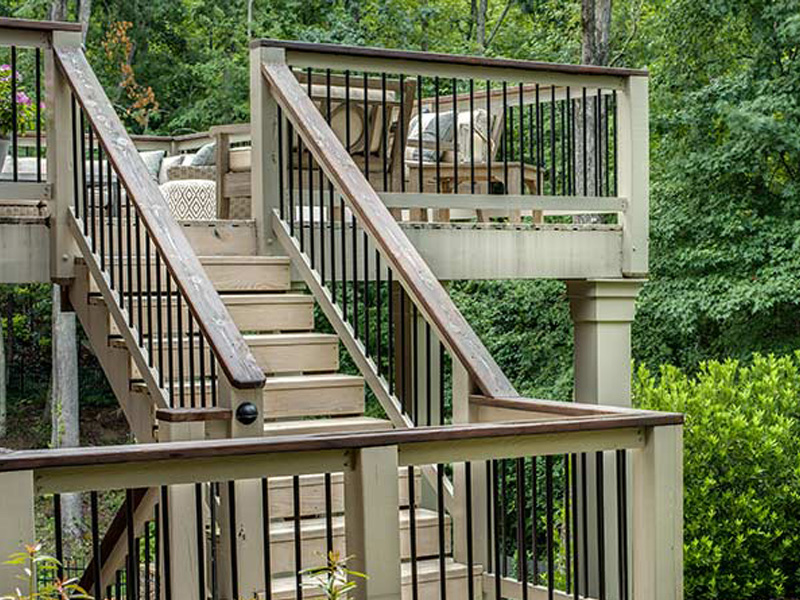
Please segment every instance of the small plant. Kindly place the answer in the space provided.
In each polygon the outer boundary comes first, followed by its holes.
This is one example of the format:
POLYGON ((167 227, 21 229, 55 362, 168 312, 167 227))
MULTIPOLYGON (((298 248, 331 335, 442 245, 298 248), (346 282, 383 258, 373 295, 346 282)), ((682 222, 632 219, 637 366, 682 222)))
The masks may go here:
POLYGON ((55 558, 41 554, 41 544, 33 545, 26 545, 24 551, 12 554, 4 564, 20 567, 22 572, 17 578, 27 584, 27 595, 18 586, 11 595, 0 596, 0 600, 93 600, 78 584, 76 578, 64 580, 54 577, 46 577, 44 583, 37 585, 37 580, 41 572, 55 572, 62 564, 55 558))
POLYGON ((17 133, 22 133, 31 130, 35 127, 36 107, 33 101, 22 88, 22 75, 18 72, 12 72, 11 66, 3 63, 0 67, 0 138, 7 138, 12 134, 14 127, 14 112, 16 108, 16 125, 17 133), (16 84, 16 95, 13 102, 11 97, 12 85, 12 77, 16 84))
POLYGON ((301 571, 301 575, 307 575, 313 580, 302 585, 306 588, 319 590, 323 593, 323 597, 328 600, 346 600, 349 596, 349 592, 357 587, 357 583, 352 578, 368 579, 367 575, 347 568, 347 561, 353 557, 341 557, 339 551, 332 551, 328 554, 326 566, 311 568, 301 571))

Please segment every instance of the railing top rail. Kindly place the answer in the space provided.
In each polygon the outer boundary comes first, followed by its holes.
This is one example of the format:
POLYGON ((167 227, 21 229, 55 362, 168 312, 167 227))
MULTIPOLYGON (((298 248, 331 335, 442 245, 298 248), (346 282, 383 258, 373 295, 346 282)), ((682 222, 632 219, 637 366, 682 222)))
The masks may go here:
POLYGON ((58 63, 77 99, 84 109, 121 181, 140 211, 142 220, 162 255, 165 264, 175 279, 220 365, 233 387, 240 389, 263 388, 265 376, 207 276, 188 241, 173 217, 169 207, 138 155, 134 144, 104 93, 81 48, 71 46, 54 48, 58 63))
POLYGON ((47 21, 0 17, 0 28, 15 29, 20 29, 30 31, 52 32, 53 31, 67 31, 78 32, 82 31, 81 24, 72 22, 52 21, 47 21))
POLYGON ((632 76, 648 76, 648 70, 586 65, 562 64, 524 60, 415 51, 397 50, 369 47, 359 47, 334 44, 276 40, 272 39, 258 39, 251 41, 251 48, 262 47, 274 47, 295 52, 326 54, 355 57, 394 60, 403 62, 414 61, 471 67, 489 67, 529 71, 536 71, 569 75, 631 77, 632 76))
POLYGON ((345 433, 290 436, 141 444, 132 445, 20 451, 0 453, 0 472, 58 468, 74 468, 94 466, 205 458, 226 458, 267 454, 359 449, 377 447, 396 446, 407 447, 434 442, 455 444, 475 440, 583 432, 656 427, 683 424, 683 414, 648 411, 630 410, 606 415, 588 415, 541 421, 476 424, 453 426, 422 427, 384 432, 345 433))
POLYGON ((465 367, 481 390, 489 396, 517 396, 516 391, 417 250, 406 236, 347 151, 338 139, 285 63, 262 63, 262 71, 277 101, 303 138, 305 144, 326 174, 347 200, 358 220, 369 234, 408 292, 431 323, 437 334, 453 354, 465 367))

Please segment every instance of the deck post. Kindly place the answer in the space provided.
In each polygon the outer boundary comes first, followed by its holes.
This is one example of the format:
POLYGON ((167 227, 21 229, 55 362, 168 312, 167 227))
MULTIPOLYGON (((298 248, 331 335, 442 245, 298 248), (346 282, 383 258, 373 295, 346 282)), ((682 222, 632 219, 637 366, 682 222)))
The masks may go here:
MULTIPOLYGON (((34 525, 34 480, 32 471, 21 471, 0 473, 0 489, 5 490, 0 496, 0 564, 0 594, 13 596, 15 588, 24 587, 18 577, 22 572, 21 566, 2 564, 14 553, 25 551, 25 545, 36 543, 34 525)), ((24 595, 30 591, 22 589, 24 595)), ((36 590, 30 590, 31 595, 36 590)))
POLYGON ((628 199, 629 205, 623 216, 623 274, 627 277, 637 277, 646 276, 648 272, 649 206, 649 117, 648 78, 644 76, 632 76, 627 79, 626 89, 618 95, 618 196, 628 199))
MULTIPOLYGON (((167 495, 169 522, 168 541, 169 545, 169 569, 162 568, 161 573, 169 573, 171 595, 171 600, 190 600, 198 596, 198 533, 196 523, 196 486, 192 484, 171 485, 167 489, 167 495)), ((164 442, 193 441, 203 440, 205 436, 205 423, 201 421, 185 422, 177 422, 159 421, 159 441, 164 442)), ((166 554, 161 552, 162 560, 166 554)))
POLYGON ((68 82, 56 64, 54 47, 79 47, 82 42, 81 32, 61 31, 54 31, 52 47, 47 49, 45 64, 45 88, 47 124, 46 136, 47 158, 47 178, 51 186, 50 219, 50 268, 51 278, 55 283, 68 284, 74 276, 74 260, 77 255, 77 248, 67 224, 68 215, 73 199, 73 174, 76 167, 73 163, 72 144, 74 134, 72 120, 72 95, 68 82))
POLYGON ((356 600, 401 600, 401 571, 399 517, 398 464, 398 450, 396 446, 383 447, 357 449, 352 452, 353 462, 350 469, 345 471, 345 526, 347 554, 353 557, 347 567, 368 575, 368 580, 355 579, 358 586, 351 595, 356 600))
MULTIPOLYGON (((264 573, 264 549, 261 481, 257 479, 237 480, 232 472, 232 482, 220 482, 219 539, 218 565, 219 565, 220 598, 230 600, 263 596, 265 590, 264 573), (232 559, 232 544, 235 544, 236 562, 235 568, 232 559), (234 578, 238 587, 238 594, 234 594, 233 584, 234 578), (231 523, 230 515, 235 515, 235 523, 231 523)), ((232 387, 225 377, 221 375, 219 402, 221 407, 230 408, 233 414, 226 437, 232 438, 263 437, 263 389, 239 390, 232 387), (255 418, 251 421, 239 409, 248 403, 256 407, 255 418)))
MULTIPOLYGON (((487 569, 489 554, 489 540, 486 535, 487 527, 486 510, 488 494, 486 483, 486 464, 483 460, 470 463, 469 481, 471 513, 471 528, 467 526, 468 521, 467 500, 467 472, 466 463, 458 463, 453 466, 453 482, 454 486, 452 518, 453 522, 453 557, 457 562, 468 564, 468 534, 472 532, 472 565, 482 565, 487 569)), ((470 406, 469 397, 476 389, 467 371, 459 361, 453 360, 452 374, 453 410, 453 424, 459 424, 480 422, 470 406)))
POLYGON ((256 223, 258 246, 258 254, 265 255, 280 253, 280 245, 276 244, 271 221, 274 209, 279 208, 279 194, 284 193, 279 187, 279 108, 262 73, 261 67, 263 62, 286 62, 284 49, 255 46, 250 50, 250 95, 251 117, 251 191, 252 215, 256 223))
MULTIPOLYGON (((578 403, 631 407, 631 325, 635 312, 635 303, 643 282, 639 280, 588 280, 568 282, 568 294, 574 326, 574 399, 578 403)), ((603 596, 609 600, 619 600, 619 579, 618 558, 616 464, 614 454, 606 452, 603 456, 602 484, 604 513, 605 589, 600 591, 601 583, 596 566, 599 559, 597 465, 595 454, 587 455, 585 472, 587 527, 579 526, 581 540, 585 535, 588 554, 581 568, 589 570, 581 576, 581 582, 588 582, 588 593, 594 597, 603 596)), ((581 460, 578 464, 578 482, 585 481, 581 460)))
POLYGON ((639 600, 683 600, 683 463, 682 425, 651 428, 647 430, 645 447, 633 452, 633 469, 632 586, 632 598, 639 600))

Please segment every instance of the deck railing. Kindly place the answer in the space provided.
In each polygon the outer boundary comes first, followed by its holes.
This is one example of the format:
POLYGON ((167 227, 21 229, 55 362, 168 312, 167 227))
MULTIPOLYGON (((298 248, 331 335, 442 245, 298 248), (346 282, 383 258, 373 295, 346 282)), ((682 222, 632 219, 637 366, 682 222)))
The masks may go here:
MULTIPOLYGON (((49 211, 51 281, 69 286, 75 284, 76 258, 81 257, 91 273, 93 293, 104 302, 113 322, 112 337, 131 354, 134 375, 144 380, 154 407, 208 407, 227 402, 238 390, 255 397, 264 383, 264 375, 209 280, 88 63, 81 47, 80 25, 29 21, 1 18, 2 46, 10 45, 12 71, 26 72, 20 65, 30 61, 36 90, 35 157, 35 177, 22 177, 18 171, 21 155, 20 130, 12 130, 9 178, 0 178, 0 200, 13 203, 37 195, 46 199, 49 211), (31 46, 29 61, 23 61, 21 47, 31 46), (39 100, 46 96, 43 111, 39 100)), ((25 105, 15 100, 11 105, 12 117, 25 105)))
MULTIPOLYGON (((533 401, 528 408, 551 413, 550 419, 374 433, 152 444, 135 446, 20 452, 0 455, 0 482, 17 493, 0 495, 1 549, 36 539, 33 521, 53 524, 56 535, 46 549, 58 557, 94 559, 103 551, 104 561, 92 561, 93 576, 88 579, 94 597, 150 597, 154 589, 163 598, 315 597, 302 587, 301 569, 324 564, 326 549, 344 550, 353 557, 351 566, 371 577, 360 583, 357 598, 399 598, 403 587, 405 597, 448 597, 442 585, 454 559, 469 569, 466 598, 634 598, 638 600, 680 598, 681 522, 681 416, 637 411, 600 412, 597 408, 572 406, 573 415, 555 415, 553 405, 533 401), (436 511, 435 534, 420 538, 414 522, 417 499, 415 468, 431 463, 464 479, 465 485, 448 517, 441 502, 436 511), (84 494, 89 505, 91 536, 86 546, 60 536, 58 504, 61 493, 84 494), (587 513, 587 494, 603 498, 606 486, 617 486, 616 521, 609 522, 587 513), (333 474, 340 486, 320 505, 320 494, 299 485, 300 477, 333 474), (100 533, 118 505, 123 544, 103 549, 100 533), (619 554, 619 580, 603 581, 604 550, 609 547, 619 554), (323 534, 302 539, 300 521, 314 515, 321 521, 323 534), (591 528, 600 544, 592 549, 585 545, 591 528), (602 471, 605 456, 615 468, 610 473, 602 471), (423 557, 430 557, 424 576, 420 570, 423 557), (404 507, 408 516, 399 521, 398 509, 404 507), (405 481, 397 475, 408 469, 405 481), (606 546, 612 536, 618 545, 606 546)), ((172 431, 178 439, 203 438, 202 423, 182 423, 172 431)), ((5 565, 0 571, 0 581, 7 586, 13 571, 5 565)))

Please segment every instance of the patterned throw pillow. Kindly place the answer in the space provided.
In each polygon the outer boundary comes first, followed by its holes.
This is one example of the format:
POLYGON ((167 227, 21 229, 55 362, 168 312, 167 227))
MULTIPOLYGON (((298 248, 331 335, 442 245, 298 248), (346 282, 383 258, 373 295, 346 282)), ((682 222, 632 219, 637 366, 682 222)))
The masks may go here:
POLYGON ((175 218, 179 220, 212 220, 216 218, 216 185, 213 181, 203 180, 182 180, 178 181, 171 181, 159 186, 167 201, 175 218))
POLYGON ((175 155, 173 156, 169 156, 164 158, 161 164, 158 177, 158 183, 163 184, 169 181, 168 172, 171 166, 181 165, 184 159, 183 155, 175 155))

